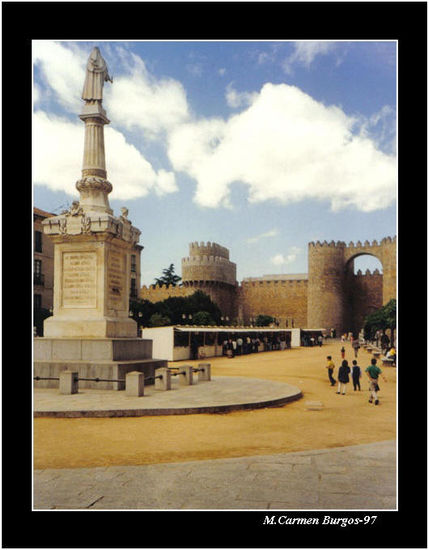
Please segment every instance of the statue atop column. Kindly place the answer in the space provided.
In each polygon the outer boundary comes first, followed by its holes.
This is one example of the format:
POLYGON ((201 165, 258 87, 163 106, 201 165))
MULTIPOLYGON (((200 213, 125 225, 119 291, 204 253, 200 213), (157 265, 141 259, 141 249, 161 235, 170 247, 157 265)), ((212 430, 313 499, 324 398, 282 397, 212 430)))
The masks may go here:
POLYGON ((90 55, 87 63, 86 74, 82 95, 82 99, 89 101, 99 100, 100 102, 103 98, 103 90, 104 82, 109 81, 113 83, 113 79, 109 76, 106 62, 102 56, 98 47, 94 47, 90 55))

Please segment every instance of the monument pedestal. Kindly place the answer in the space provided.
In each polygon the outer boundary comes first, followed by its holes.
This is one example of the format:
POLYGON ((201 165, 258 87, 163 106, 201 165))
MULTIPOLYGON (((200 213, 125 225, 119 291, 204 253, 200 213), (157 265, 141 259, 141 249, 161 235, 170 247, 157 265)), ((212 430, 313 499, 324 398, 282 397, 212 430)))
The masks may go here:
MULTIPOLYGON (((43 378, 59 378, 60 372, 67 370, 77 371, 79 378, 98 378, 109 381, 79 380, 79 389, 125 390, 125 376, 128 372, 137 371, 143 373, 146 379, 154 376, 156 368, 167 367, 167 360, 152 358, 152 341, 137 338, 52 338, 43 337, 34 339, 34 375, 43 378), (115 382, 118 380, 124 380, 124 382, 115 382)), ((58 380, 40 380, 35 383, 36 388, 58 388, 58 380)), ((148 380, 145 385, 154 384, 154 380, 148 380)))

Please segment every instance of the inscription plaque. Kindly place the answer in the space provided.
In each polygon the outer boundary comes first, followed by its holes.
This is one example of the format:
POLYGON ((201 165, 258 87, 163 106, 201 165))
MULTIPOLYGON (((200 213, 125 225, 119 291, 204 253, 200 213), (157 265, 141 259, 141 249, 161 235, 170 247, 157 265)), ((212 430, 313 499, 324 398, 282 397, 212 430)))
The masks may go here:
POLYGON ((68 308, 96 308, 96 286, 97 260, 95 252, 63 252, 62 303, 63 307, 68 308))
POLYGON ((125 259, 124 254, 113 250, 109 251, 108 264, 108 307, 112 309, 124 309, 125 283, 125 259))

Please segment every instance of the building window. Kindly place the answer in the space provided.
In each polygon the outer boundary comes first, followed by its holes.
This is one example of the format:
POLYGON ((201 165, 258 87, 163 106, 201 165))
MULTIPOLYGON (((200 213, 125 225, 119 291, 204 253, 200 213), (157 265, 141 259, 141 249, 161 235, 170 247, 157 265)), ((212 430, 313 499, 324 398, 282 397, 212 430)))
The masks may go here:
POLYGON ((35 251, 41 253, 42 251, 42 233, 39 231, 35 231, 35 251))
POLYGON ((131 272, 136 272, 136 255, 131 255, 131 272))
POLYGON ((137 292, 136 283, 136 279, 131 279, 130 293, 130 297, 133 298, 137 298, 137 292))
POLYGON ((34 294, 34 309, 38 309, 37 310, 41 309, 42 305, 42 296, 39 294, 34 294))
POLYGON ((34 284, 39 285, 43 285, 44 283, 44 276, 42 273, 42 261, 40 260, 34 260, 34 284))

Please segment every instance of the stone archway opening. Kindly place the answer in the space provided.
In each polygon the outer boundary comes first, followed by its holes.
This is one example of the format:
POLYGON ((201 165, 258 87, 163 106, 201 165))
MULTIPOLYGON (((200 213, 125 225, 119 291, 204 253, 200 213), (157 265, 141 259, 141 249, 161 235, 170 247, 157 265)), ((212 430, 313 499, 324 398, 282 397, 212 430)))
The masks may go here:
POLYGON ((356 337, 363 327, 365 316, 382 307, 383 303, 383 266, 380 260, 376 256, 365 253, 361 253, 350 258, 345 265, 345 282, 344 289, 345 321, 349 331, 352 331, 356 337))

